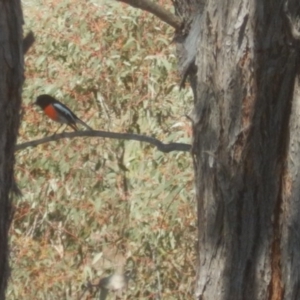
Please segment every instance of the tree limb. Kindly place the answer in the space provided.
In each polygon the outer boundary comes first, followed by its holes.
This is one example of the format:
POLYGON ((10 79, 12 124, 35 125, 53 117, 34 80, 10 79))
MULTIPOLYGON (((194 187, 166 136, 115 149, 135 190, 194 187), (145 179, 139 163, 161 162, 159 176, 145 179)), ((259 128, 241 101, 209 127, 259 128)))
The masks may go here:
POLYGON ((182 27, 182 22, 180 18, 171 13, 167 10, 161 6, 149 0, 117 0, 117 1, 126 3, 136 8, 138 8, 147 11, 151 13, 160 19, 174 28, 178 30, 182 27))
POLYGON ((128 140, 132 140, 149 143, 150 144, 156 146, 158 150, 162 152, 167 153, 174 151, 190 152, 192 145, 183 143, 173 143, 165 144, 157 139, 155 138, 143 135, 127 133, 120 133, 101 131, 97 131, 85 131, 65 132, 42 138, 37 140, 31 141, 16 145, 15 150, 16 151, 24 149, 28 147, 34 147, 46 143, 59 140, 64 138, 85 137, 101 137, 106 138, 128 140))

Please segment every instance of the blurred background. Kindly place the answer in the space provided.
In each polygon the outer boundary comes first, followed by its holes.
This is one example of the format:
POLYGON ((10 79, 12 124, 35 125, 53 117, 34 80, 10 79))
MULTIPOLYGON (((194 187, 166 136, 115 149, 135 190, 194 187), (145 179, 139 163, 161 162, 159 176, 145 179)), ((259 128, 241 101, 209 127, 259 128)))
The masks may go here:
MULTIPOLYGON (((194 198, 192 158, 189 153, 177 152, 165 154, 144 143, 88 137, 48 143, 34 148, 27 148, 16 153, 16 179, 24 196, 14 199, 15 212, 10 234, 12 272, 6 299, 99 299, 99 288, 91 288, 85 291, 85 285, 98 283, 100 279, 112 274, 119 269, 130 271, 132 275, 127 288, 123 292, 121 299, 193 299, 196 257, 195 250, 197 237, 196 224, 196 206, 194 198)), ((37 95, 44 93, 50 94, 68 106, 81 119, 95 129, 108 131, 137 133, 155 137, 164 142, 180 142, 191 143, 191 132, 190 123, 186 117, 192 106, 192 94, 189 87, 179 92, 176 61, 173 29, 150 14, 114 1, 42 0, 23 0, 23 6, 25 23, 24 35, 31 29, 36 37, 36 41, 25 57, 26 79, 23 91, 23 114, 18 143, 32 140, 54 134, 60 125, 46 118, 38 108, 32 105, 37 95)), ((157 2, 172 11, 171 1, 162 0, 157 2)), ((109 293, 108 299, 115 299, 115 293, 109 293)))

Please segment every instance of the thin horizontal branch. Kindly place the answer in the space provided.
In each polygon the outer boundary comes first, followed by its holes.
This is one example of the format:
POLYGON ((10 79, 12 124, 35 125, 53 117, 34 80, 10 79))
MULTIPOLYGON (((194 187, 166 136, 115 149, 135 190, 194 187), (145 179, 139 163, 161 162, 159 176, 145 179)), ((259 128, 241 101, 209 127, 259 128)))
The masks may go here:
POLYGON ((16 151, 24 149, 28 147, 34 147, 48 142, 55 141, 66 138, 85 137, 98 137, 115 139, 128 140, 132 140, 149 143, 150 144, 157 147, 158 150, 162 152, 167 153, 174 151, 189 152, 191 149, 191 145, 183 143, 173 143, 165 144, 157 139, 155 138, 143 135, 127 133, 120 133, 101 131, 97 131, 85 131, 65 132, 42 138, 37 140, 31 141, 16 145, 15 150, 16 151))
POLYGON ((170 12, 161 6, 149 0, 117 0, 117 1, 126 3, 136 8, 138 8, 147 11, 151 13, 163 21, 171 26, 176 29, 180 29, 182 25, 182 23, 181 19, 170 12))

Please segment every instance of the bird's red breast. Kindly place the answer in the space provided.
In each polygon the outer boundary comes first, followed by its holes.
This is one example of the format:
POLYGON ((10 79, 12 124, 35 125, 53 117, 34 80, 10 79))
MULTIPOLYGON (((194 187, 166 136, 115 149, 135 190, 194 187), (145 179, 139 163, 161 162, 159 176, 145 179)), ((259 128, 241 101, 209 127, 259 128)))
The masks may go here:
POLYGON ((47 105, 44 109, 44 113, 50 118, 55 121, 58 121, 59 119, 58 113, 56 109, 54 108, 52 104, 47 105))

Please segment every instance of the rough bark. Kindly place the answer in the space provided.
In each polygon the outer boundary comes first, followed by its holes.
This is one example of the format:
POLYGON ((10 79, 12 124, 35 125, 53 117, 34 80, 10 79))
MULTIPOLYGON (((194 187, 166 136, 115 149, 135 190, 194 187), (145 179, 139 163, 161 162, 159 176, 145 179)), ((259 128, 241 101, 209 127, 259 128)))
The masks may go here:
POLYGON ((194 159, 196 192, 198 201, 199 257, 196 291, 196 299, 236 299, 273 299, 300 299, 300 139, 299 135, 300 121, 300 81, 298 77, 299 43, 297 30, 299 22, 299 5, 297 0, 288 1, 286 6, 282 0, 241 0, 206 0, 194 15, 186 7, 186 1, 176 0, 177 11, 183 10, 187 15, 184 20, 192 18, 188 32, 177 40, 179 47, 180 69, 184 75, 184 62, 191 60, 196 44, 195 67, 188 69, 195 98, 195 106, 192 114, 194 137, 192 152, 194 159))
POLYGON ((23 61, 22 38, 22 14, 20 0, 0 0, 0 299, 5 299, 5 292, 9 275, 8 250, 8 232, 11 221, 12 213, 11 197, 10 194, 14 184, 14 150, 19 126, 21 97, 21 89, 23 81, 23 61))

